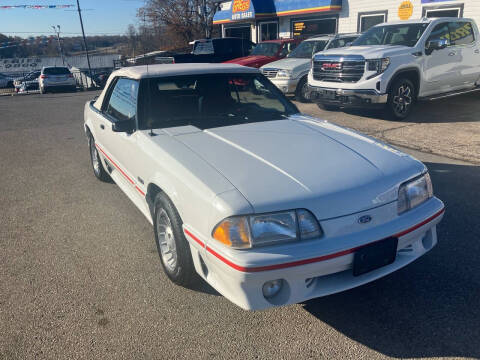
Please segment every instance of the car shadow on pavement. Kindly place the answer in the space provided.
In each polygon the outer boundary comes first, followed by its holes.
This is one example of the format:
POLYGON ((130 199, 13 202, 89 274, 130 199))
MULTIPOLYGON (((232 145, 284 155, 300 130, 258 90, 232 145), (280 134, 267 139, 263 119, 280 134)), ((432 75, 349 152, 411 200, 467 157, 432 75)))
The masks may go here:
POLYGON ((304 309, 320 320, 352 339, 387 356, 402 358, 441 357, 463 357, 480 358, 480 191, 480 166, 473 166, 431 163, 426 163, 431 173, 436 195, 446 203, 446 215, 437 228, 439 243, 431 252, 407 267, 380 280, 346 292, 309 301, 304 304, 304 309))
MULTIPOLYGON (((479 93, 471 93, 473 94, 464 95, 433 101, 421 101, 416 104, 409 117, 401 122, 406 124, 413 123, 447 123, 470 122, 480 121, 477 115, 480 110, 479 93)), ((361 109, 353 108, 351 109, 341 109, 339 110, 351 115, 384 120, 389 120, 385 109, 361 109)))

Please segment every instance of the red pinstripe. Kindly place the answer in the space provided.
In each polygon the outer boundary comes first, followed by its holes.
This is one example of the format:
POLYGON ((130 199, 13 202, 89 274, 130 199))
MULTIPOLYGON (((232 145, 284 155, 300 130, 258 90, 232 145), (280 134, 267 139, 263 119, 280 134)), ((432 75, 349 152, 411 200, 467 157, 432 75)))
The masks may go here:
POLYGON ((145 196, 145 194, 135 183, 120 167, 116 164, 114 160, 111 159, 99 145, 95 143, 95 147, 96 146, 98 150, 100 150, 104 155, 120 172, 131 184, 135 186, 135 189, 143 196, 145 196))

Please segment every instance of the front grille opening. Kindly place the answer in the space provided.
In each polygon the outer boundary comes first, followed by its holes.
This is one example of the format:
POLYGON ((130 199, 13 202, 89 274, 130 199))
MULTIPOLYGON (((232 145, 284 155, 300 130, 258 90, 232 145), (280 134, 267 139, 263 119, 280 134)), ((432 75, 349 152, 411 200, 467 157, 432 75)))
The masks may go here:
POLYGON ((350 60, 338 61, 322 59, 320 60, 315 60, 313 64, 313 78, 319 81, 343 83, 356 83, 363 77, 365 70, 365 60, 350 60))

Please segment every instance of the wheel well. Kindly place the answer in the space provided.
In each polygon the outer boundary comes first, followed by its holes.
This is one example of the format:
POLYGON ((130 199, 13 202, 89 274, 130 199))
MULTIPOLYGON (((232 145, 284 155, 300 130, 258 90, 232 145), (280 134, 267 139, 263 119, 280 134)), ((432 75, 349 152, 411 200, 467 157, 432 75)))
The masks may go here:
POLYGON ((391 88, 396 81, 401 78, 405 78, 409 80, 414 84, 415 88, 415 94, 417 97, 419 93, 420 79, 420 75, 417 69, 411 69, 409 70, 405 70, 398 73, 393 77, 388 86, 387 93, 390 93, 391 88))
POLYGON ((89 125, 84 125, 85 129, 85 132, 87 136, 92 134, 91 133, 91 132, 88 126, 89 125))
POLYGON ((150 213, 153 219, 154 211, 154 204, 156 196, 160 193, 164 191, 163 190, 155 184, 151 183, 150 183, 147 188, 147 192, 145 197, 147 203, 149 207, 150 213))

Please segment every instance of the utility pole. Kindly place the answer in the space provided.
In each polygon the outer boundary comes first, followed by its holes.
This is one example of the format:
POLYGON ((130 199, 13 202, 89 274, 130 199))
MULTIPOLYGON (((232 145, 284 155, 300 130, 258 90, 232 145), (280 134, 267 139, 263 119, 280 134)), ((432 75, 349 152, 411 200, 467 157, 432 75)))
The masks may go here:
POLYGON ((53 26, 52 27, 54 31, 57 36, 57 38, 59 49, 61 56, 63 65, 65 66, 65 60, 64 56, 63 47, 61 43, 60 36, 60 25, 57 25, 57 27, 53 26))
POLYGON ((79 0, 77 0, 77 10, 78 10, 81 27, 83 38, 85 49, 88 66, 89 70, 89 75, 92 82, 92 74, 89 56, 87 43, 85 35, 82 17, 81 10, 79 2, 79 0))

